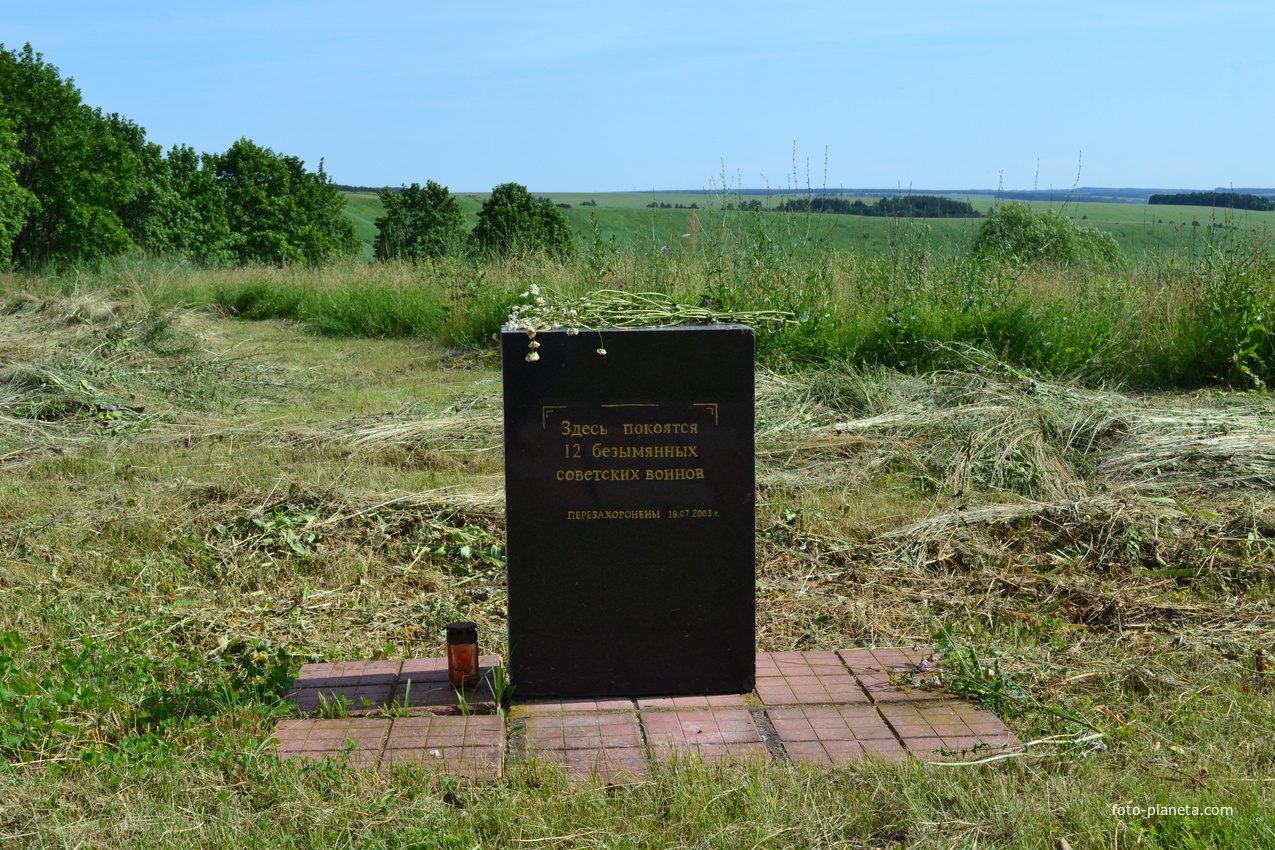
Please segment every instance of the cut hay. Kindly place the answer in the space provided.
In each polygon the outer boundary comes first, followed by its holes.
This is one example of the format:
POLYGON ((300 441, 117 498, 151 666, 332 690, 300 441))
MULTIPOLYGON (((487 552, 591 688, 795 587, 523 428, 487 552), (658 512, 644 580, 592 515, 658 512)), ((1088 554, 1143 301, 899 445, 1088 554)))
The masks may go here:
POLYGON ((1155 490, 1218 488, 1271 489, 1275 480, 1275 402, 1245 396, 1228 407, 1192 411, 1189 397, 1177 408, 1151 404, 1141 397, 1080 388, 1009 374, 934 373, 923 380, 881 370, 848 367, 839 379, 820 372, 804 383, 762 375, 758 383, 758 455, 764 464, 834 466, 851 479, 894 469, 931 481, 938 490, 960 497, 981 490, 1047 500, 1083 499, 1104 488, 1155 490), (820 385, 857 387, 853 396, 811 389, 820 385), (852 419, 835 415, 846 405, 866 414, 852 419))
POLYGON ((470 407, 460 410, 456 409, 438 416, 389 423, 355 430, 345 438, 351 446, 362 449, 373 449, 391 446, 414 445, 440 445, 443 451, 485 451, 500 450, 502 442, 502 419, 499 410, 470 407))

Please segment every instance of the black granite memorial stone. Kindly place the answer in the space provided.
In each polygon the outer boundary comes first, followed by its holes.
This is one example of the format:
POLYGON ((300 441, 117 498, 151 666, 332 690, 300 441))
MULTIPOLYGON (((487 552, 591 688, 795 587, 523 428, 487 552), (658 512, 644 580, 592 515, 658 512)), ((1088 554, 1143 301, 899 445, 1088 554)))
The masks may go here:
POLYGON ((522 330, 502 333, 507 515, 510 680, 520 696, 591 696, 741 693, 754 688, 755 616, 754 334, 741 325, 715 325, 537 335, 539 360, 527 362, 529 336, 522 330))

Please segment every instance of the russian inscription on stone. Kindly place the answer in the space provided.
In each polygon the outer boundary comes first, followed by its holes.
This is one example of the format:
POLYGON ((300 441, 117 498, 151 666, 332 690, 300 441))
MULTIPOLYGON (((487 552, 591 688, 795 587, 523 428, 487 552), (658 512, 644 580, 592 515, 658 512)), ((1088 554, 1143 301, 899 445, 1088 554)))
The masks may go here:
POLYGON ((543 332, 537 335, 539 360, 527 362, 528 336, 523 330, 502 333, 508 553, 509 664, 511 682, 520 696, 676 695, 747 692, 754 687, 755 615, 754 335, 740 324, 579 333, 543 332))

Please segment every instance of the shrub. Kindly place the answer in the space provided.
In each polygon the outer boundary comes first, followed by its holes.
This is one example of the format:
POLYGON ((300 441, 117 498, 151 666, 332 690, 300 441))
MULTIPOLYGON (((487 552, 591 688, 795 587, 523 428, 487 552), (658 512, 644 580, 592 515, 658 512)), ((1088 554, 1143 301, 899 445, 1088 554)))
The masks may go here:
POLYGON ((1043 263, 1061 265, 1114 265, 1120 261, 1120 250, 1114 238, 1109 233, 1079 224, 1053 210, 1037 211, 1025 203, 1015 202, 996 209, 980 226, 972 247, 975 253, 1016 259, 1025 264, 1043 263))

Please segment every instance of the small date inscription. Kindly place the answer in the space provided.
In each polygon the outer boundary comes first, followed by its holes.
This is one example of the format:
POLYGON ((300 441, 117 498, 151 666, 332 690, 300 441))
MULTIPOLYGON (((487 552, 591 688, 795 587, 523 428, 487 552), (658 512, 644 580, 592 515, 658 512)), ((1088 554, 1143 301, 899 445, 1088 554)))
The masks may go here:
POLYGON ((586 520, 658 520, 663 518, 672 519, 710 519, 720 517, 720 512, 714 509, 698 508, 685 509, 639 510, 570 510, 566 512, 566 518, 573 521, 586 520))

